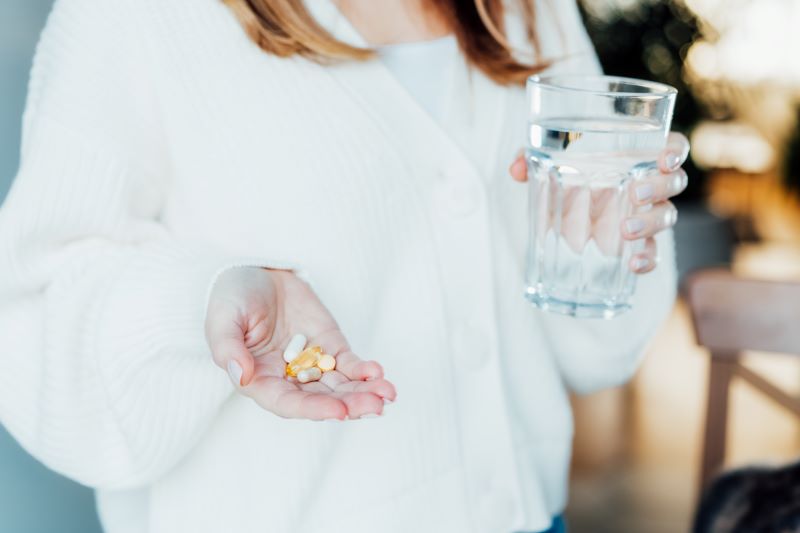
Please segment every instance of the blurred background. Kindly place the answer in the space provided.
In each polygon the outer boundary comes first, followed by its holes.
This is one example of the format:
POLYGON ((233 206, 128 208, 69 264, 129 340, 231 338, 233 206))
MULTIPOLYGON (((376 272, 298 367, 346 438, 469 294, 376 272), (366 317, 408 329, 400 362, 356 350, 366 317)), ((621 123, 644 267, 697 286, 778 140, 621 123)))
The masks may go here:
MULTIPOLYGON (((680 273, 722 264, 741 274, 758 278, 800 281, 800 60, 800 0, 582 0, 585 19, 607 73, 668 82, 680 90, 674 126, 692 139, 693 151, 688 167, 692 187, 678 200, 681 216, 676 232, 680 273)), ((569 523, 575 533, 670 533, 688 531, 697 494, 708 365, 707 353, 696 346, 686 305, 679 300, 635 379, 627 386, 574 400, 577 426, 569 523)), ((93 533, 99 531, 91 492, 54 474, 26 455, 0 427, 0 531, 18 533, 93 533)), ((17 169, 20 122, 32 52, 52 0, 1 0, 0 5, 0 201, 4 196, 17 169)), ((731 398, 728 465, 780 464, 800 457, 800 426, 794 418, 748 388, 734 382, 731 398)), ((800 364, 790 358, 760 354, 747 354, 747 362, 791 392, 800 393, 800 364)))
MULTIPOLYGON (((100 528, 94 507, 94 497, 91 491, 51 472, 23 451, 0 425, 0 533, 100 533, 100 528)), ((5 196, 17 169, 19 153, 21 119, 33 51, 53 0, 0 0, 0 203, 5 196)))
MULTIPOLYGON (((763 279, 800 281, 800 130, 797 123, 800 112, 800 0, 582 0, 584 16, 606 73, 663 81, 680 89, 673 128, 690 136, 693 151, 688 166, 691 188, 677 200, 681 217, 675 231, 681 275, 704 266, 727 266, 740 275, 763 279)), ((708 353, 696 345, 687 306, 682 298, 655 340, 641 370, 628 386, 575 400, 576 436, 569 523, 577 533, 669 533, 689 531, 698 491, 709 360, 708 353)), ((749 387, 735 380, 730 394, 727 467, 786 463, 800 458, 800 426, 797 419, 749 387)), ((746 364, 796 396, 800 391, 800 365, 797 358, 751 353, 745 356, 746 364)))

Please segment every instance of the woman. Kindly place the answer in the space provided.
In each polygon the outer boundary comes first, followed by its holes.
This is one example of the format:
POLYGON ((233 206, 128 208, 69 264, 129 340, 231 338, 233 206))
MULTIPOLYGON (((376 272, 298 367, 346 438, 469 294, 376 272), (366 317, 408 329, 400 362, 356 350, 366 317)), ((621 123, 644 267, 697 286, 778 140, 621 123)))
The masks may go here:
POLYGON ((670 231, 675 209, 666 200, 685 185, 686 140, 675 137, 661 158, 662 171, 641 183, 634 200, 653 209, 626 225, 626 238, 648 238, 648 248, 630 264, 642 274, 656 267, 656 239, 662 265, 640 280, 635 311, 609 322, 580 321, 536 312, 521 297, 527 216, 524 186, 503 174, 524 182, 524 163, 517 158, 525 118, 522 79, 534 72, 600 72, 575 5, 567 1, 504 8, 499 1, 455 2, 332 0, 169 0, 58 0, 33 65, 20 172, 0 216, 0 331, 7 344, 0 369, 0 419, 30 452, 54 469, 97 489, 101 519, 108 532, 484 532, 540 531, 559 527, 566 500, 572 426, 567 391, 586 392, 622 383, 634 372, 644 345, 671 307, 675 278, 670 231), (338 357, 338 370, 305 387, 285 379, 281 351, 296 332, 338 357))

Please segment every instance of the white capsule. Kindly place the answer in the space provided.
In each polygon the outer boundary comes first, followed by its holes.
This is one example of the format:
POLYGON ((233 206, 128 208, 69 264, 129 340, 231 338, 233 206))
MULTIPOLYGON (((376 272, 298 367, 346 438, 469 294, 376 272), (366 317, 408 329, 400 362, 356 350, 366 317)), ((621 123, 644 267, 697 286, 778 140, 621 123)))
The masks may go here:
POLYGON ((322 372, 319 368, 315 367, 310 367, 312 368, 305 369, 301 371, 297 374, 297 378, 300 383, 308 383, 313 381, 317 381, 322 377, 322 372))
POLYGON ((293 361, 305 347, 308 339, 302 334, 295 334, 290 341, 283 353, 283 358, 285 362, 289 363, 293 361))

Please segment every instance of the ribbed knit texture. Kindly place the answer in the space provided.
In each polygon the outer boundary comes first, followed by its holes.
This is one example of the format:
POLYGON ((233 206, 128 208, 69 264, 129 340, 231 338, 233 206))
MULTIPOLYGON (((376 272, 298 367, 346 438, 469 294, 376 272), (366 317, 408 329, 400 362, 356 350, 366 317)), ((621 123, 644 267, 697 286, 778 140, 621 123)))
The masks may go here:
POLYGON ((74 0, 58 2, 39 47, 31 79, 20 171, 0 215, 0 337, 4 342, 4 354, 0 359, 0 418, 18 439, 47 464, 85 484, 114 488, 139 485, 162 473, 195 442, 232 389, 225 375, 211 364, 203 333, 206 290, 220 268, 242 260, 173 238, 154 218, 167 186, 166 154, 158 145, 161 130, 148 92, 153 87, 139 78, 147 73, 126 20, 125 4, 74 0), (121 68, 112 75, 107 69, 116 63, 121 68), (122 103, 126 113, 110 112, 122 103))
MULTIPOLYGON (((429 533, 497 533, 542 529, 565 505, 572 425, 567 390, 590 391, 624 382, 636 368, 644 346, 670 308, 674 294, 674 252, 669 232, 659 238, 662 266, 640 281, 634 312, 610 322, 577 321, 536 312, 522 298, 527 212, 525 188, 507 177, 506 169, 523 140, 525 105, 521 89, 500 87, 462 65, 454 70, 448 116, 437 126, 377 61, 320 66, 304 60, 269 57, 250 42, 229 10, 219 0, 57 0, 35 58, 25 119, 21 168, 0 214, 0 420, 29 452, 52 468, 101 491, 101 511, 110 532, 429 533), (291 266, 306 275, 358 354, 381 361, 400 396, 381 419, 342 423, 280 420, 234 392, 225 373, 213 365, 202 331, 208 293, 220 271, 237 265, 291 266)), ((590 73, 599 70, 574 4, 565 0, 539 13, 548 57, 570 57, 556 66, 564 71, 590 73)), ((307 0, 319 22, 340 38, 358 41, 328 0, 307 0)))

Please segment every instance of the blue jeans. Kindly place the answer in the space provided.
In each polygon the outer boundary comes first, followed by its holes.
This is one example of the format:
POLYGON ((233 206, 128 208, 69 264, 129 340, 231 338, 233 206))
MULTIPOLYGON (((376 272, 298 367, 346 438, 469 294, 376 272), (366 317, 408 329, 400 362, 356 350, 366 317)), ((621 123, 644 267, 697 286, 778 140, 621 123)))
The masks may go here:
POLYGON ((550 529, 543 533, 567 533, 566 524, 564 520, 562 515, 558 515, 560 516, 555 517, 551 525, 550 529))
POLYGON ((563 517, 559 515, 553 519, 551 526, 546 530, 540 533, 566 533, 566 525, 563 517))

